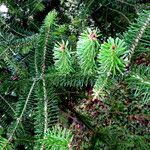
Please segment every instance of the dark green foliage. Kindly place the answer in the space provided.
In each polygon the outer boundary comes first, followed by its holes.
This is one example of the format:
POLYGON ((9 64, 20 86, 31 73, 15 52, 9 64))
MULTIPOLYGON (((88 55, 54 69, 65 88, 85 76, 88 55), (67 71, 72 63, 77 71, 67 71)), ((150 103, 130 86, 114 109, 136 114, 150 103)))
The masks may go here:
POLYGON ((134 67, 128 79, 127 79, 129 86, 129 87, 134 94, 134 97, 138 99, 139 103, 144 104, 148 104, 150 101, 150 67, 140 66, 134 66, 134 67))
POLYGON ((129 28, 127 33, 124 34, 124 37, 126 42, 128 46, 128 49, 130 49, 130 53, 128 57, 129 61, 131 61, 132 55, 134 55, 134 53, 138 53, 137 54, 146 52, 149 53, 149 41, 150 25, 150 15, 149 11, 142 11, 144 12, 140 13, 138 19, 136 19, 136 22, 132 23, 132 24, 129 28))
POLYGON ((130 135, 127 130, 127 129, 115 126, 112 125, 102 129, 101 128, 98 135, 95 135, 98 137, 94 137, 92 142, 97 142, 92 144, 94 144, 94 146, 90 149, 98 150, 99 148, 103 149, 106 148, 110 150, 130 150, 135 148, 136 149, 141 150, 146 150, 150 148, 150 146, 147 145, 147 141, 143 138, 140 136, 134 135, 130 135), (106 147, 104 146, 107 145, 106 147))
POLYGON ((3 149, 3 150, 11 150, 12 149, 12 146, 11 145, 7 145, 7 143, 8 142, 7 139, 4 138, 0 136, 0 149, 3 149), (6 145, 7 145, 7 146, 6 145))
POLYGON ((150 33, 150 10, 145 6, 150 2, 127 0, 129 1, 115 0, 93 0, 89 1, 85 0, 65 1, 50 1, 46 0, 36 1, 20 1, 0 0, 0 4, 4 3, 9 8, 6 16, 0 13, 0 117, 0 150, 18 149, 39 150, 49 149, 53 150, 86 149, 100 150, 98 149, 123 150, 134 149, 145 150, 150 149, 148 130, 149 123, 148 106, 150 99, 150 74, 149 61, 150 55, 149 51, 150 43, 149 37, 150 33), (134 22, 134 17, 137 17, 134 22), (123 36, 121 36, 124 30, 123 36), (56 8, 56 10, 51 9, 56 8))
POLYGON ((91 16, 95 23, 103 33, 107 36, 115 36, 116 33, 119 33, 125 31, 126 29, 134 19, 137 15, 137 12, 147 8, 148 4, 149 6, 149 1, 141 0, 125 0, 127 1, 121 0, 93 0, 89 1, 87 0, 83 0, 78 2, 82 2, 85 4, 85 8, 83 10, 84 13, 90 13, 91 16), (140 9, 141 4, 143 4, 143 8, 140 9))
POLYGON ((63 130, 63 128, 58 126, 54 126, 50 131, 49 130, 46 136, 46 139, 42 140, 42 141, 44 144, 47 150, 57 150, 61 149, 64 150, 68 150, 70 148, 69 144, 70 144, 73 137, 72 138, 72 133, 68 130, 64 128, 63 130))

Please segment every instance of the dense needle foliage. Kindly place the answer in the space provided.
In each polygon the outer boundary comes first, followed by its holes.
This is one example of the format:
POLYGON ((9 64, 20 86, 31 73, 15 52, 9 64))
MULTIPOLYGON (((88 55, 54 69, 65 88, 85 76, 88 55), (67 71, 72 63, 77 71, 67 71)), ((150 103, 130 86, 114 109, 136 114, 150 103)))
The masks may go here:
POLYGON ((150 95, 150 2, 147 0, 129 0, 125 1, 121 0, 59 0, 0 0, 0 9, 5 7, 9 10, 7 12, 0 10, 0 150, 101 150, 146 150, 150 149, 149 137, 150 121, 149 111, 150 95))

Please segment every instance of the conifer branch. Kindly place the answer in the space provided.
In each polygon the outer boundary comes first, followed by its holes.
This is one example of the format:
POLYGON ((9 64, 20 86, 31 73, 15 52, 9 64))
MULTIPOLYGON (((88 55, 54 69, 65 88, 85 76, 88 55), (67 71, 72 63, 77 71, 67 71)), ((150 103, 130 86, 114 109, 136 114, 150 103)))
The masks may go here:
MULTIPOLYGON (((43 85, 44 99, 44 115, 45 113, 44 117, 45 115, 44 128, 44 135, 47 131, 48 124, 47 117, 48 117, 47 108, 48 101, 47 96, 46 84, 45 77, 45 67, 46 53, 47 48, 46 45, 47 47, 48 36, 47 36, 45 42, 45 44, 43 56, 42 71, 42 77, 43 85)), ((50 30, 50 28, 47 33, 47 35, 49 34, 50 30)))
POLYGON ((35 84, 36 84, 36 80, 34 80, 30 88, 29 92, 25 101, 25 103, 22 111, 19 117, 17 118, 15 127, 14 128, 8 139, 8 142, 3 146, 1 150, 5 150, 5 148, 9 142, 11 142, 12 139, 14 135, 19 124, 20 123, 25 111, 30 98, 34 88, 35 84))
POLYGON ((8 104, 10 103, 0 94, 0 98, 5 102, 15 115, 15 111, 14 108, 10 105, 12 104, 8 104))
POLYGON ((130 77, 132 78, 139 81, 140 82, 144 85, 150 86, 150 81, 144 79, 140 76, 137 74, 133 75, 130 77))
MULTIPOLYGON (((150 24, 150 13, 146 18, 146 22, 144 19, 144 22, 142 26, 139 30, 138 34, 137 35, 134 39, 134 41, 133 41, 131 46, 130 47, 130 51, 128 57, 128 62, 127 66, 129 66, 129 64, 131 61, 131 59, 134 53, 137 46, 138 46, 139 42, 140 41, 142 37, 145 32, 145 31, 150 24)), ((144 17, 142 15, 143 15, 142 13, 141 15, 141 16, 138 17, 144 17)))
MULTIPOLYGON (((48 40, 50 32, 50 27, 51 23, 50 20, 45 20, 45 24, 47 24, 46 29, 47 27, 47 32, 45 32, 46 36, 45 37, 45 41, 43 51, 43 56, 42 67, 41 65, 42 69, 42 75, 41 73, 43 87, 44 97, 44 139, 46 138, 46 136, 45 138, 48 127, 48 104, 47 91, 46 86, 45 73, 46 63, 45 65, 46 61, 46 57, 48 42, 48 40)), ((44 148, 44 145, 42 144, 41 150, 45 149, 44 148)))
POLYGON ((109 72, 106 77, 104 81, 103 82, 103 83, 99 89, 97 89, 99 90, 95 92, 94 95, 93 99, 91 100, 94 101, 95 99, 99 99, 99 96, 101 92, 102 92, 106 85, 110 76, 111 72, 109 72))
POLYGON ((127 16, 125 15, 121 12, 115 9, 109 8, 107 8, 119 14, 130 24, 131 24, 131 23, 127 16))
POLYGON ((37 56, 37 52, 35 48, 34 59, 34 64, 36 76, 37 77, 39 72, 38 71, 37 61, 37 57, 35 56, 37 56))
MULTIPOLYGON (((150 99, 149 55, 150 11, 143 11, 129 29, 124 39, 110 37, 106 40, 107 35, 113 34, 118 36, 119 31, 110 29, 108 22, 103 22, 99 27, 107 27, 106 29, 108 34, 99 38, 99 33, 95 30, 89 28, 80 34, 80 30, 78 25, 83 18, 78 18, 78 16, 72 17, 70 21, 76 25, 72 28, 69 23, 65 29, 62 24, 64 16, 56 23, 57 12, 53 11, 47 14, 39 33, 35 34, 38 30, 34 28, 33 24, 40 23, 36 14, 26 18, 28 14, 41 10, 46 3, 35 3, 36 1, 29 0, 23 7, 26 11, 21 11, 20 15, 18 10, 11 10, 10 6, 13 5, 13 1, 9 6, 9 0, 5 3, 9 8, 9 16, 1 26, 3 28, 0 37, 0 93, 1 107, 0 115, 0 150, 5 150, 20 149, 20 144, 23 149, 45 150, 52 149, 57 149, 64 150, 76 148, 76 144, 80 146, 76 149, 113 149, 116 147, 119 149, 135 149, 139 147, 141 149, 148 149, 147 138, 147 121, 141 119, 135 123, 140 123, 140 127, 128 122, 128 116, 135 116, 134 120, 129 118, 130 122, 139 118, 134 114, 138 111, 142 114, 147 115, 147 105, 150 99), (139 52, 143 56, 135 62, 136 68, 131 63, 131 70, 128 75, 124 75, 124 70, 133 57, 139 52), (22 24, 27 29, 22 29, 11 22, 15 13, 16 24, 22 24), (33 9, 26 9, 26 5, 31 7, 32 2, 34 4, 33 9), (141 128, 141 122, 146 125, 146 129, 141 128), (67 110, 61 113, 58 108, 67 110), (74 136, 65 126, 73 131, 74 136), (129 135, 124 126, 129 128, 129 135), (56 41, 60 41, 62 38, 62 42, 56 44, 56 41), (142 133, 141 139, 137 135, 142 133), (23 37, 22 33, 28 34, 23 37), (16 103, 16 110, 13 109, 16 103), (11 11, 13 11, 13 15, 11 17, 11 11), (32 30, 30 35, 28 30, 32 30), (143 64, 140 69, 139 64, 143 64), (73 117, 68 114, 72 113, 73 117), (8 100, 13 97, 11 101, 8 100), (21 31, 21 34, 17 33, 21 31), (78 30, 75 34, 76 29, 78 30)), ((106 13, 101 13, 107 15, 108 10, 116 12, 123 17, 130 23, 130 19, 137 14, 127 14, 129 18, 124 15, 121 7, 113 9, 116 4, 109 0, 104 0, 98 7, 95 14, 101 12, 107 8, 106 13), (102 10, 98 10, 102 5, 102 10)), ((93 0, 86 5, 86 0, 79 2, 74 2, 69 2, 69 12, 72 8, 70 3, 79 4, 78 10, 84 6, 86 11, 86 7, 94 6, 97 0, 93 0)), ((118 5, 123 3, 134 11, 134 7, 123 1, 117 0, 118 5)), ((106 17, 102 16, 98 19, 102 20, 106 17)), ((117 22, 115 28, 121 24, 117 22)), ((80 11, 82 17, 83 13, 80 11)), ((109 20, 115 19, 113 17, 109 20)), ((117 17, 114 21, 119 19, 117 17)))
MULTIPOLYGON (((43 87, 44 97, 44 140, 45 138, 48 127, 48 109, 47 111, 48 107, 47 109, 48 105, 48 101, 47 94, 46 86, 45 73, 45 65, 46 55, 47 47, 48 37, 50 30, 49 28, 46 34, 47 34, 47 35, 45 40, 43 56, 42 69, 42 76, 41 74, 42 78, 43 87)), ((41 150, 45 149, 44 148, 43 146, 45 145, 42 144, 41 150)))
POLYGON ((99 76, 95 84, 94 89, 94 96, 92 100, 99 98, 99 96, 106 86, 108 86, 108 81, 110 76, 114 77, 117 73, 121 73, 122 75, 122 72, 125 66, 125 62, 121 57, 126 53, 126 49, 124 41, 118 38, 114 39, 110 37, 105 43, 101 45, 101 49, 98 58, 100 64, 99 75, 99 76))
POLYGON ((13 28, 9 27, 11 26, 6 23, 5 23, 4 19, 3 21, 1 17, 0 19, 0 23, 1 21, 2 25, 6 26, 4 27, 6 28, 10 30, 11 30, 18 35, 23 36, 21 37, 26 37, 26 35, 21 33, 17 31, 13 28))

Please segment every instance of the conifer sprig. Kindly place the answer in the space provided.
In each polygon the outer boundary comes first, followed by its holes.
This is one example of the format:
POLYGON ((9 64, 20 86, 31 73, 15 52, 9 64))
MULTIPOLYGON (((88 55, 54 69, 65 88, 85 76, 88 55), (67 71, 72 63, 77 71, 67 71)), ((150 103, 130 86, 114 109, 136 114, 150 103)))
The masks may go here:
POLYGON ((99 49, 99 43, 97 38, 99 35, 97 34, 97 30, 92 31, 89 27, 88 29, 83 32, 79 37, 79 39, 77 43, 77 55, 81 69, 81 70, 83 73, 84 74, 92 74, 96 69, 96 63, 95 58, 97 53, 99 49))
POLYGON ((70 150, 71 148, 71 143, 73 136, 70 130, 68 130, 65 128, 59 127, 61 126, 55 125, 57 126, 53 126, 51 130, 49 130, 46 134, 46 138, 43 140, 41 140, 47 150, 70 150))
POLYGON ((72 66, 72 59, 70 53, 68 49, 68 41, 65 43, 63 40, 61 43, 55 44, 54 51, 54 58, 55 64, 54 64, 56 68, 56 70, 58 70, 60 74, 68 74, 74 71, 73 67, 72 66))
POLYGON ((105 41, 105 43, 101 45, 101 47, 98 58, 98 62, 100 63, 100 69, 99 69, 101 73, 109 73, 113 75, 116 75, 118 70, 119 73, 122 73, 124 69, 125 65, 125 61, 123 60, 124 56, 127 52, 126 45, 125 47, 125 42, 122 40, 118 38, 114 39, 110 37, 110 39, 109 37, 106 43, 105 41))
POLYGON ((101 45, 101 48, 98 57, 99 66, 98 71, 99 76, 95 84, 94 89, 94 95, 93 100, 97 98, 101 95, 101 97, 102 98, 105 92, 104 93, 106 86, 107 88, 110 82, 108 81, 115 76, 120 74, 121 73, 122 73, 125 68, 125 63, 126 63, 124 59, 123 59, 125 55, 127 52, 126 48, 125 43, 124 41, 118 38, 114 39, 110 37, 105 43, 101 45))

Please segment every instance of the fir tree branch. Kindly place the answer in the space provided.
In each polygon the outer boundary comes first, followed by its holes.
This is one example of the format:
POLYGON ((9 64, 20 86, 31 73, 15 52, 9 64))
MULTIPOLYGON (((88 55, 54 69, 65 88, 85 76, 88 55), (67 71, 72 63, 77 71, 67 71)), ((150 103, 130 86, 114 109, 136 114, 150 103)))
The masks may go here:
POLYGON ((9 29, 10 30, 11 30, 18 35, 23 36, 21 37, 26 37, 26 35, 19 32, 12 28, 6 23, 1 19, 3 18, 0 18, 0 23, 1 21, 2 25, 6 26, 4 27, 9 29))
POLYGON ((144 85, 150 86, 150 81, 144 79, 140 76, 138 74, 130 76, 134 79, 136 79, 136 82, 138 80, 140 82, 144 85))
MULTIPOLYGON (((92 100, 93 102, 95 99, 99 99, 99 95, 105 87, 108 81, 109 77, 111 73, 111 71, 109 72, 108 73, 104 81, 103 82, 103 83, 99 89, 99 90, 94 93, 94 96, 92 100)), ((110 68, 110 70, 111 70, 111 69, 110 68)))
POLYGON ((14 114, 15 114, 15 111, 11 105, 12 104, 8 104, 10 103, 0 94, 0 98, 7 104, 14 114))
POLYGON ((123 0, 117 0, 118 2, 123 3, 130 6, 134 7, 136 6, 131 3, 126 2, 123 0))
POLYGON ((107 8, 119 14, 130 24, 131 24, 131 23, 127 16, 126 16, 121 12, 115 9, 109 8, 107 8))
MULTIPOLYGON (((45 67, 46 63, 45 65, 46 60, 46 56, 47 48, 48 39, 50 31, 50 28, 48 28, 48 30, 46 34, 46 37, 44 45, 43 59, 42 66, 42 74, 41 74, 43 85, 44 99, 44 140, 46 138, 46 134, 48 127, 48 107, 47 109, 48 105, 47 90, 46 87, 45 72, 45 69, 46 65, 45 67)), ((44 145, 42 144, 41 150, 45 149, 44 148, 44 145)))
POLYGON ((34 64, 36 76, 37 77, 39 72, 38 71, 37 61, 37 57, 35 56, 37 56, 37 52, 35 48, 34 59, 34 64))
POLYGON ((147 18, 146 19, 146 20, 143 25, 140 29, 139 32, 136 37, 132 43, 132 45, 130 47, 130 52, 128 56, 128 62, 127 66, 129 66, 129 64, 131 61, 131 59, 134 53, 137 46, 138 46, 139 42, 140 41, 142 37, 145 32, 145 31, 150 24, 150 15, 149 14, 147 18))
POLYGON ((44 46, 45 44, 43 56, 42 71, 42 76, 41 74, 43 83, 44 98, 44 108, 45 120, 45 124, 44 122, 45 126, 44 129, 44 133, 46 133, 48 124, 47 119, 47 114, 48 116, 47 111, 47 102, 48 104, 47 97, 46 83, 45 78, 45 69, 46 65, 45 67, 46 55, 47 48, 48 36, 49 32, 50 34, 50 29, 48 29, 47 34, 46 32, 47 36, 45 42, 44 46))
POLYGON ((15 127, 14 128, 8 139, 8 142, 3 146, 1 150, 5 150, 6 147, 9 142, 11 142, 12 139, 15 133, 18 126, 21 121, 22 118, 27 106, 29 100, 35 85, 36 81, 35 79, 32 84, 26 99, 25 102, 23 109, 19 117, 20 118, 17 118, 15 127))

